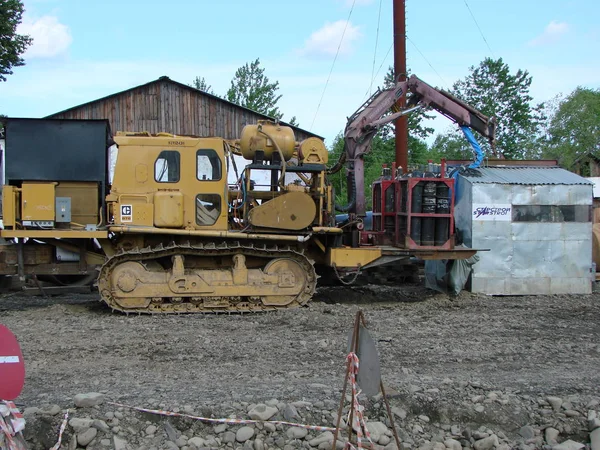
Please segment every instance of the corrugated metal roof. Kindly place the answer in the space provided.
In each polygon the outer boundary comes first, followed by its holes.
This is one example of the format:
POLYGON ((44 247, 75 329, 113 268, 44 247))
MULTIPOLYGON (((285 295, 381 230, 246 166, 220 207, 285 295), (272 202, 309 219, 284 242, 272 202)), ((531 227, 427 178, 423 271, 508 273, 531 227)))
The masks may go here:
POLYGON ((472 183, 505 184, 538 185, 583 185, 594 184, 585 178, 561 168, 555 167, 487 167, 489 168, 470 169, 466 174, 460 174, 472 183))

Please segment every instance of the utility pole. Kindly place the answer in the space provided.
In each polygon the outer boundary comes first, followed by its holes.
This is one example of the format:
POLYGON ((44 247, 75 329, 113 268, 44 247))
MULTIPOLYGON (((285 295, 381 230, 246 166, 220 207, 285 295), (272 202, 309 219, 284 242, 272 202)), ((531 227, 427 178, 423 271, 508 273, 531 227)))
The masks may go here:
MULTIPOLYGON (((394 68, 395 76, 399 77, 399 81, 405 81, 407 72, 406 59, 406 33, 405 10, 405 0, 393 0, 394 34, 394 68)), ((407 116, 402 116, 395 121, 395 155, 396 165, 402 168, 405 173, 408 169, 408 127, 407 116)), ((406 103, 406 97, 404 93, 396 105, 401 109, 404 108, 406 103)))

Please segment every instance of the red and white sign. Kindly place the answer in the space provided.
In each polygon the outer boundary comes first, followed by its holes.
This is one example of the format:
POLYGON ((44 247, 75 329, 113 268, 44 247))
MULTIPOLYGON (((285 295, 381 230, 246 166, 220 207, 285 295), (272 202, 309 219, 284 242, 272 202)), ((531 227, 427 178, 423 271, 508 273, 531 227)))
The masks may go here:
POLYGON ((20 394, 24 385, 25 375, 25 370, 23 358, 21 350, 17 340, 13 333, 7 328, 0 324, 0 399, 7 400, 15 400, 20 394))

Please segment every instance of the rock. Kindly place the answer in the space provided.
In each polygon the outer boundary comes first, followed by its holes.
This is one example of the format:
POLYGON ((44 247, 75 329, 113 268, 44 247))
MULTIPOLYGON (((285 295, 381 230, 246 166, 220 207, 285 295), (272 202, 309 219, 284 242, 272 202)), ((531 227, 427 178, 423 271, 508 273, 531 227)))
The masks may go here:
POLYGON ((252 420, 260 420, 264 421, 268 420, 274 416, 278 411, 276 407, 269 406, 264 404, 258 404, 248 412, 248 414, 252 420))
POLYGON ((279 400, 277 399, 272 399, 267 401, 264 403, 268 406, 275 407, 279 402, 279 400))
POLYGON ((189 440, 189 439, 187 436, 183 435, 181 436, 175 440, 176 445, 181 448, 187 445, 189 440))
POLYGON ((74 403, 76 407, 81 408, 87 408, 99 405, 103 403, 105 398, 104 394, 98 393, 88 393, 84 394, 77 394, 74 398, 74 403))
POLYGON ((451 431, 452 435, 457 436, 459 436, 461 434, 460 431, 460 427, 457 425, 452 425, 451 427, 451 431))
POLYGON ((260 439, 258 438, 254 440, 254 450, 265 450, 264 442, 260 439))
POLYGON ((188 438, 187 445, 189 445, 194 447, 197 449, 203 448, 205 445, 205 440, 199 437, 195 436, 189 439, 188 438))
POLYGON ((23 414, 24 417, 33 416, 33 415, 41 413, 41 411, 39 408, 35 407, 28 407, 24 409, 23 414))
POLYGON ((326 431, 308 442, 311 447, 317 447, 321 444, 324 443, 333 442, 333 438, 334 436, 332 432, 328 431, 326 431))
POLYGON ((75 418, 71 418, 68 423, 74 430, 77 433, 85 431, 91 427, 92 427, 93 421, 92 419, 75 418))
POLYGON ((493 435, 475 442, 474 445, 475 450, 491 450, 495 448, 495 447, 499 445, 499 442, 497 436, 493 434, 493 435))
POLYGON ((419 420, 420 420, 426 423, 429 423, 430 422, 430 418, 428 416, 424 415, 420 415, 418 416, 419 420))
POLYGON ((377 443, 383 446, 384 446, 388 445, 391 441, 391 439, 389 436, 385 435, 381 435, 377 443))
POLYGON ((559 444, 552 446, 552 450, 577 450, 581 449, 585 447, 586 446, 582 444, 571 440, 567 440, 559 444))
POLYGON ((387 432, 387 427, 384 423, 377 421, 378 422, 367 422, 366 426, 371 436, 372 442, 378 442, 381 436, 387 432))
POLYGON ((265 423, 264 425, 264 429, 267 431, 272 433, 276 431, 276 427, 275 424, 269 423, 265 423))
POLYGON ((176 442, 177 438, 178 438, 178 434, 177 430, 173 427, 169 421, 166 421, 164 424, 165 431, 169 440, 175 442, 176 442))
POLYGON ((459 441, 458 441, 454 439, 447 439, 444 442, 444 444, 448 449, 453 450, 462 450, 462 446, 459 441))
POLYGON ((111 445, 111 440, 109 439, 102 439, 100 442, 103 447, 110 447, 111 445))
POLYGON ((295 420, 299 418, 299 416, 298 412, 296 408, 293 404, 288 404, 284 407, 283 412, 283 416, 286 421, 291 421, 295 420))
POLYGON ((546 396, 546 401, 550 404, 555 411, 560 411, 563 401, 562 399, 558 397, 548 396, 547 398, 546 396))
POLYGON ((530 426, 522 426, 519 431, 519 435, 523 437, 526 441, 527 440, 534 438, 535 434, 535 433, 534 429, 530 426))
POLYGON ((179 448, 173 441, 167 440, 164 445, 167 450, 179 450, 179 448))
POLYGON ((594 418, 590 420, 588 420, 588 428, 591 432, 592 431, 595 429, 600 427, 600 419, 598 418, 594 418))
POLYGON ((149 425, 145 430, 146 435, 154 435, 156 432, 158 428, 154 425, 149 425))
POLYGON ((569 410, 565 410, 564 414, 568 417, 577 417, 581 415, 578 411, 571 409, 567 409, 569 410))
POLYGON ((97 419, 93 420, 93 421, 91 426, 105 433, 110 431, 110 428, 105 421, 97 419))
POLYGON ((222 441, 227 444, 228 443, 234 443, 236 439, 236 434, 230 431, 226 431, 223 435, 222 441))
POLYGON ((308 430, 304 428, 296 427, 289 427, 286 433, 287 437, 291 439, 303 439, 307 436, 308 432, 308 430))
POLYGON ((254 428, 248 426, 244 426, 239 429, 236 433, 235 438, 237 442, 243 443, 253 437, 254 433, 254 428))
POLYGON ((227 424, 220 424, 214 427, 214 431, 216 434, 220 434, 225 432, 227 430, 228 426, 227 424))
MULTIPOLYGON (((76 435, 73 435, 69 441, 68 446, 68 450, 76 450, 78 444, 76 435)), ((110 441, 109 444, 107 445, 110 445, 110 441)))
POLYGON ((591 450, 600 450, 600 428, 597 428, 590 433, 591 450))
POLYGON ((403 409, 395 406, 391 408, 392 413, 398 417, 403 420, 407 417, 407 411, 403 409))
POLYGON ((290 404, 296 408, 308 408, 312 407, 312 403, 305 401, 297 401, 290 404))
POLYGON ((49 415, 54 416, 60 413, 61 409, 59 405, 53 404, 55 405, 51 405, 46 409, 40 409, 39 414, 49 415))
POLYGON ((85 447, 95 438, 98 432, 99 431, 95 428, 89 428, 85 431, 80 433, 77 433, 77 439, 78 445, 85 447))
POLYGON ((474 408, 476 412, 480 413, 484 412, 485 409, 483 405, 479 405, 474 408))
POLYGON ((547 444, 551 445, 555 445, 558 443, 558 439, 559 431, 553 427, 549 427, 545 429, 545 439, 547 444))

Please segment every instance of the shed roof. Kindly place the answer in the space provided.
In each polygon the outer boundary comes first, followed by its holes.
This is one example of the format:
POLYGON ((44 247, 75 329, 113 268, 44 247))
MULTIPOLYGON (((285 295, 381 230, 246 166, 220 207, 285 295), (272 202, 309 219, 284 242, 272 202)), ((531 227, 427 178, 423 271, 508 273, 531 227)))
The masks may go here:
POLYGON ((509 184, 532 185, 591 185, 593 183, 585 178, 561 168, 557 167, 489 167, 487 168, 470 169, 468 173, 461 175, 472 183, 477 184, 509 184))

